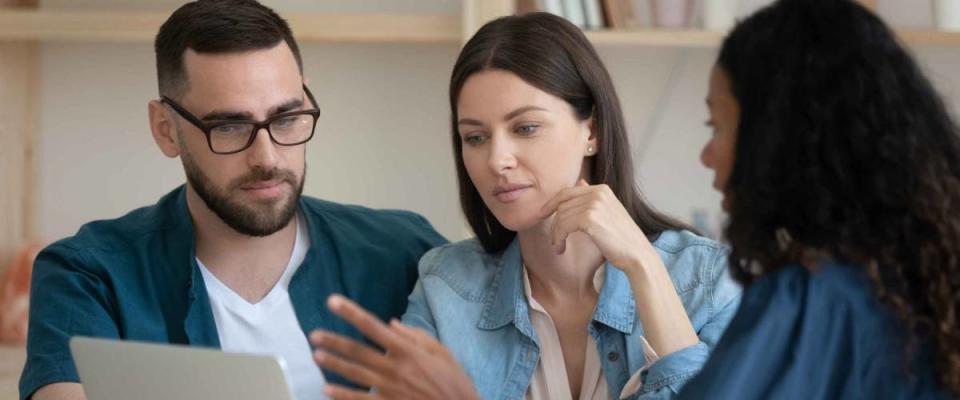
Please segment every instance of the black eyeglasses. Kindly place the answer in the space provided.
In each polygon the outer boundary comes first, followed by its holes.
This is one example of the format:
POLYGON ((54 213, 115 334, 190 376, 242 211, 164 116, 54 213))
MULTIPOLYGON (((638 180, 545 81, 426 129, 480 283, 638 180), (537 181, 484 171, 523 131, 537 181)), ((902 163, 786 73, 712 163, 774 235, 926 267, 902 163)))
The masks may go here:
MULTIPOLYGON (((266 129, 272 142, 282 146, 296 146, 307 142, 313 137, 316 125, 320 112, 318 108, 274 114, 264 121, 242 120, 216 121, 208 122, 203 121, 166 96, 161 96, 161 101, 167 104, 182 117, 201 130, 206 136, 210 150, 217 154, 233 154, 243 151, 252 145, 260 129, 266 129)), ((304 84, 303 89, 312 106, 317 107, 317 102, 309 89, 304 84)))

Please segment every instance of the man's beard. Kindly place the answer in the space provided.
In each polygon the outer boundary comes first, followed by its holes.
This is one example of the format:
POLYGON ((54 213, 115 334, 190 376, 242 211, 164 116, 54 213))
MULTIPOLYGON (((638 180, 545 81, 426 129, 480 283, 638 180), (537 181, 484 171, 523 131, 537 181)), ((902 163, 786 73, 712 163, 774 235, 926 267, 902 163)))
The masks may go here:
POLYGON ((298 183, 295 176, 290 170, 255 168, 248 174, 235 179, 227 185, 225 193, 220 191, 194 162, 189 152, 185 148, 181 148, 181 159, 185 169, 187 179, 193 189, 209 208, 225 223, 237 232, 245 235, 261 237, 270 235, 287 226, 296 214, 303 187, 306 167, 303 175, 298 183), (245 185, 266 180, 278 180, 291 186, 294 190, 290 196, 274 201, 265 201, 247 205, 228 196, 245 185), (280 202, 280 208, 274 207, 280 202))

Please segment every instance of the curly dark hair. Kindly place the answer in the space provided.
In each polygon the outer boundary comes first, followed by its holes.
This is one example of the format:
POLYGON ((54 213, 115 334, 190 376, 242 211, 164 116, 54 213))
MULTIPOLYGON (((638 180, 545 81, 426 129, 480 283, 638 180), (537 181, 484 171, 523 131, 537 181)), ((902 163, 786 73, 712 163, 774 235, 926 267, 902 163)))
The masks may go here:
POLYGON ((909 53, 898 43, 893 32, 877 17, 858 3, 847 0, 781 0, 739 23, 724 41, 717 64, 730 77, 732 91, 741 108, 734 164, 726 189, 730 199, 730 220, 724 231, 733 248, 729 261, 735 277, 745 285, 785 265, 803 263, 803 254, 820 254, 864 268, 872 280, 878 300, 890 306, 907 327, 906 360, 919 343, 932 346, 937 378, 955 394, 960 394, 960 142, 958 130, 943 101, 909 53))

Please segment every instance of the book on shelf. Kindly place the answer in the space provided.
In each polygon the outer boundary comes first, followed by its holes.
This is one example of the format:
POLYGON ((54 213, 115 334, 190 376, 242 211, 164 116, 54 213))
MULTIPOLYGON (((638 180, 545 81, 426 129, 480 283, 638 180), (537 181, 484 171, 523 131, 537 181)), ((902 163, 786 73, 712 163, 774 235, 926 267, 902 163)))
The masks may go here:
POLYGON ((581 28, 585 28, 586 24, 584 12, 584 2, 581 0, 562 0, 563 16, 573 24, 581 28))
POLYGON ((566 0, 517 0, 516 5, 516 13, 521 14, 531 12, 545 12, 566 18, 565 15, 562 2, 566 0))
POLYGON ((610 29, 628 29, 640 26, 636 12, 635 4, 633 0, 601 0, 603 13, 605 21, 605 26, 610 29))
POLYGON ((637 0, 517 0, 516 7, 517 13, 537 12, 539 11, 546 12, 560 16, 581 28, 589 30, 612 29, 626 29, 638 27, 641 23, 634 11, 637 0))
POLYGON ((585 20, 585 28, 591 30, 598 30, 604 28, 604 21, 601 9, 602 8, 600 2, 603 0, 583 0, 583 5, 585 20))

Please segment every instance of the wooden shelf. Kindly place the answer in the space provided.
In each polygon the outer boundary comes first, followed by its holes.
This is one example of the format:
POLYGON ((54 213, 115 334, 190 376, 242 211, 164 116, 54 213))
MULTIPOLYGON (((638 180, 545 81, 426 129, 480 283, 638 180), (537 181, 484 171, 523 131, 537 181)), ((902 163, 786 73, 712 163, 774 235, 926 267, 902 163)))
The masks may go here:
MULTIPOLYGON (((613 31, 609 30, 587 31, 585 35, 597 46, 609 45, 681 47, 694 48, 709 48, 718 47, 721 43, 725 33, 717 31, 691 30, 665 30, 644 29, 640 30, 629 30, 613 31)), ((898 35, 907 45, 920 47, 935 46, 960 46, 960 32, 947 32, 930 29, 905 29, 898 31, 898 35)))
MULTIPOLYGON (((161 24, 169 16, 170 12, 114 12, 25 10, 9 9, 0 11, 0 41, 75 41, 98 42, 152 42, 161 24)), ((299 42, 396 43, 459 43, 462 33, 460 16, 428 15, 361 15, 345 16, 323 15, 292 15, 287 18, 299 42)))
POLYGON ((960 46, 960 32, 948 32, 929 29, 924 30, 920 29, 914 29, 912 30, 904 30, 898 31, 900 38, 909 45, 925 47, 928 46, 960 46))
POLYGON ((607 30, 585 31, 586 36, 597 46, 614 45, 680 47, 715 47, 719 46, 723 37, 723 33, 703 30, 669 30, 643 29, 641 30, 607 30))
MULTIPOLYGON (((58 41, 147 43, 152 41, 161 23, 170 15, 166 12, 65 11, 12 9, 0 9, 0 41, 58 41)), ((454 15, 290 15, 288 19, 298 40, 302 42, 380 43, 460 43, 463 35, 462 17, 454 15)), ((720 46, 724 33, 719 31, 642 29, 617 31, 605 30, 585 32, 591 41, 598 46, 651 46, 697 48, 711 48, 720 46)), ((905 42, 913 46, 960 46, 960 32, 909 29, 898 32, 905 42)))
MULTIPOLYGON (((0 41, 65 41, 88 42, 152 42, 160 26, 169 16, 170 12, 116 11, 58 11, 48 10, 0 9, 0 41)), ((288 15, 287 18, 298 40, 304 42, 430 42, 452 43, 459 42, 463 35, 461 17, 455 16, 376 16, 288 15)), ((588 31, 587 36, 596 44, 702 47, 711 47, 719 44, 722 33, 693 30, 676 31, 666 30, 638 30, 634 31, 588 31)))

